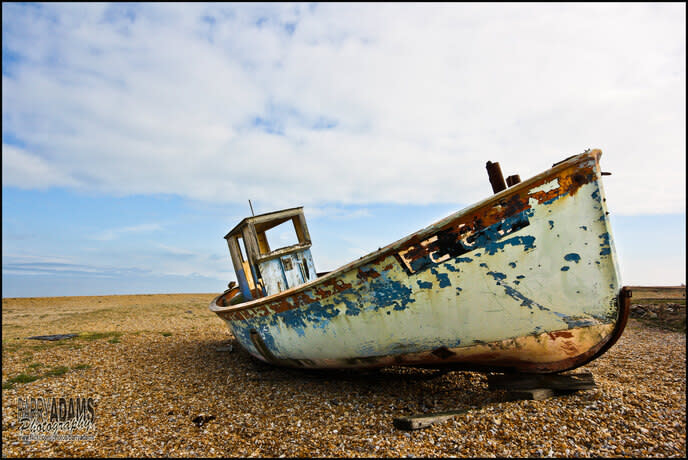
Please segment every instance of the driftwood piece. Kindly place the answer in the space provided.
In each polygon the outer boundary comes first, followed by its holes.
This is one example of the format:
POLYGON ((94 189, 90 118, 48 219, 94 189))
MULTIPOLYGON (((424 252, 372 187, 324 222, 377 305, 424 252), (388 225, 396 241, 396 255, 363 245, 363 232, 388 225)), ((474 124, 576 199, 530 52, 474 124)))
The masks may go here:
POLYGON ((405 417, 397 417, 393 419, 393 424, 397 429, 410 430, 415 430, 427 427, 435 423, 445 421, 455 416, 468 412, 470 409, 459 410, 417 415, 405 417))
POLYGON ((597 388, 591 373, 586 372, 584 373, 563 375, 561 374, 515 374, 493 375, 488 375, 488 390, 523 390, 546 389, 567 391, 576 390, 584 390, 597 388))

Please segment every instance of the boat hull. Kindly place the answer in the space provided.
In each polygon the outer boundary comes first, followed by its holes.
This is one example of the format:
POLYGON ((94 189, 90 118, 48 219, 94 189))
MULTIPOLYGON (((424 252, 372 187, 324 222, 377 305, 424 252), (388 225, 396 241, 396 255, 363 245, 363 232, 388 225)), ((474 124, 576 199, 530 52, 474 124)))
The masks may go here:
POLYGON ((238 341, 251 355, 273 364, 312 368, 341 368, 403 365, 525 372, 559 372, 580 366, 606 351, 621 334, 628 315, 628 291, 622 290, 601 181, 598 150, 568 159, 551 169, 309 283, 271 296, 232 306, 222 306, 229 292, 215 298, 209 307, 226 321, 238 341))

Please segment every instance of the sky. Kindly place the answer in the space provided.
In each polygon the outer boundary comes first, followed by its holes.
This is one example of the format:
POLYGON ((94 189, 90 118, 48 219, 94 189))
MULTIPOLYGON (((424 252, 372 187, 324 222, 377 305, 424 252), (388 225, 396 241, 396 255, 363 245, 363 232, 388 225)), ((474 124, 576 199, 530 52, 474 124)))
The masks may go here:
MULTIPOLYGON (((569 156, 591 148, 601 148, 605 191, 623 285, 677 285, 685 282, 686 146, 686 7, 684 3, 542 4, 342 4, 114 3, 43 4, 2 3, 2 297, 18 297, 223 291, 234 276, 224 235, 250 212, 249 198, 257 214, 304 205, 317 272, 331 270, 492 195, 484 163, 498 160, 505 175, 518 174, 525 180, 569 156)), ((288 235, 280 230, 273 238, 288 241, 288 235)))

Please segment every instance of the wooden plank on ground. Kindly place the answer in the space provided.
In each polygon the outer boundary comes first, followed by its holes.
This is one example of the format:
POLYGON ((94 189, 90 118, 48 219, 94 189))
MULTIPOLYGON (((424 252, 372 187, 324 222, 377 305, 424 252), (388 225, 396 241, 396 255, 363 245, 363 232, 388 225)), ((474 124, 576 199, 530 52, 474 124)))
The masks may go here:
POLYGON ((564 375, 560 374, 515 374, 493 375, 488 375, 488 390, 526 390, 541 389, 564 390, 584 390, 597 388, 591 373, 587 372, 585 373, 564 375))
MULTIPOLYGON (((559 374, 518 374, 488 375, 488 390, 508 390, 506 397, 510 400, 543 400, 555 395, 570 394, 576 391, 595 388, 596 385, 590 372, 582 372, 584 373, 563 375, 559 374)), ((471 409, 461 409, 452 411, 424 414, 393 418, 393 424, 397 429, 408 430, 418 430, 467 412, 471 409)))

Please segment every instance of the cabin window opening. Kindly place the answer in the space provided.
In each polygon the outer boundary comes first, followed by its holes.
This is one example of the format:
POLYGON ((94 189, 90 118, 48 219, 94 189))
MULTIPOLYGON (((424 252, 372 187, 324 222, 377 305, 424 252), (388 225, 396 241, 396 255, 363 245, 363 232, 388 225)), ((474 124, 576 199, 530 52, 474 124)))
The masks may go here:
POLYGON ((260 250, 263 255, 267 254, 271 251, 273 251, 301 243, 300 242, 294 228, 289 225, 288 221, 286 221, 276 226, 261 232, 266 241, 265 246, 261 245, 260 250))
POLYGON ((237 237, 236 239, 239 244, 237 245, 239 249, 239 255, 242 263, 243 262, 247 260, 247 259, 245 255, 247 253, 245 247, 244 242, 242 237, 237 237))
POLYGON ((236 236, 238 251, 239 258, 240 256, 241 267, 247 280, 248 285, 250 290, 254 290, 256 287, 256 282, 254 279, 253 272, 251 269, 250 264, 246 255, 248 252, 246 248, 244 239, 240 236, 236 236))

